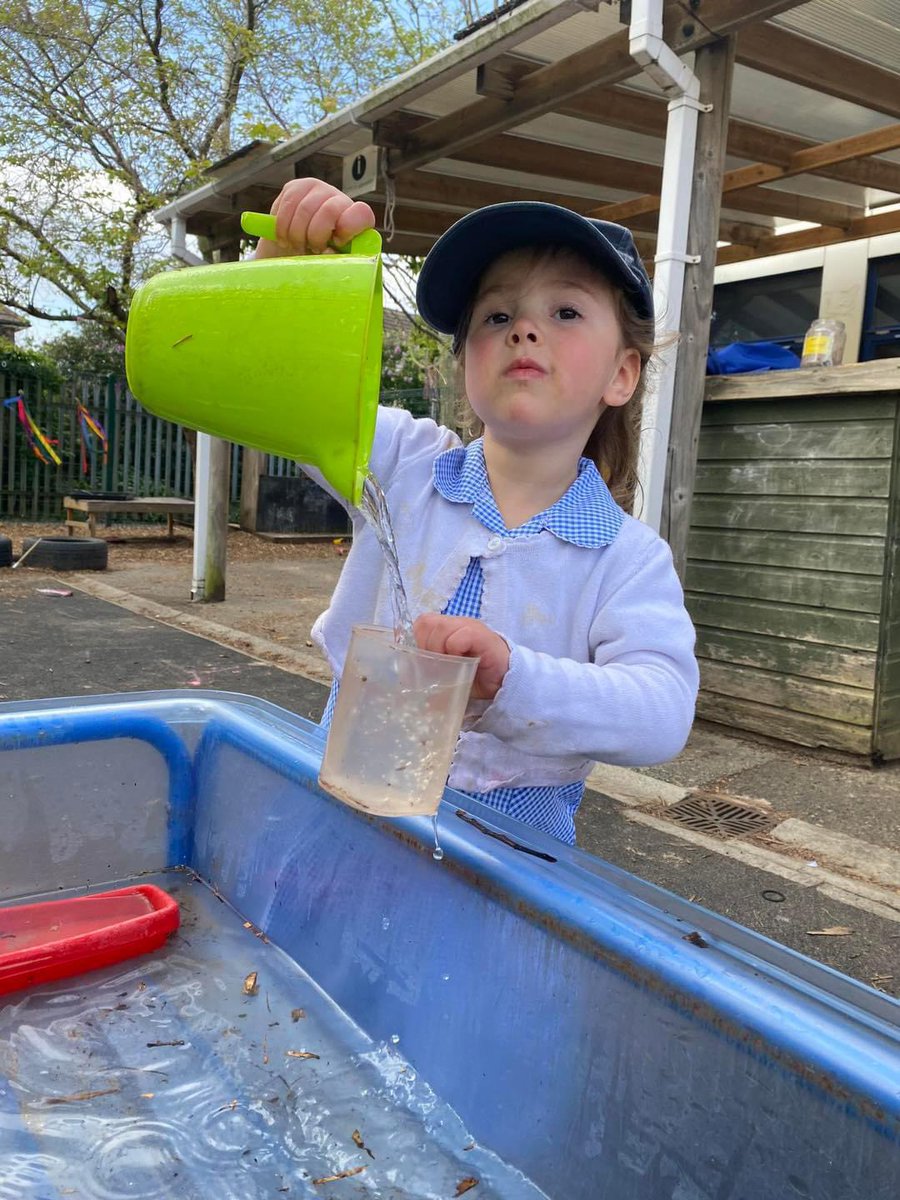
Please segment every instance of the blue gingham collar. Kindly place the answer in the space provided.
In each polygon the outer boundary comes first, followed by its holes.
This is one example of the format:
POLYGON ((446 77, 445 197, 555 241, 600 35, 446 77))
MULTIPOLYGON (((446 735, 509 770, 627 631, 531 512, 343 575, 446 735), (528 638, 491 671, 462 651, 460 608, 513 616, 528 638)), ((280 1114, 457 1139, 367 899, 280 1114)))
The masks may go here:
POLYGON ((619 532, 625 516, 613 499, 595 464, 585 456, 580 459, 577 478, 559 500, 515 530, 507 530, 493 497, 484 458, 482 438, 464 447, 457 447, 438 455, 433 464, 433 486, 448 501, 472 505, 473 515, 492 532, 511 537, 521 536, 547 530, 562 540, 586 548, 597 548, 610 544, 619 532))

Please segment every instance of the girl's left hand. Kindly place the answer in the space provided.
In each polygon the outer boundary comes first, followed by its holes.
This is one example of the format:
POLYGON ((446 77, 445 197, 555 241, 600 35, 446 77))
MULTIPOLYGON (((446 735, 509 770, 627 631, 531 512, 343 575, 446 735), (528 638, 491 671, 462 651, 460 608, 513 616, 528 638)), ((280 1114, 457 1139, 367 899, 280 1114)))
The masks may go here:
POLYGON ((414 631, 418 648, 432 652, 480 659, 470 695, 472 699, 493 701, 509 668, 510 649, 505 640, 481 621, 470 618, 429 613, 421 616, 414 622, 414 631))

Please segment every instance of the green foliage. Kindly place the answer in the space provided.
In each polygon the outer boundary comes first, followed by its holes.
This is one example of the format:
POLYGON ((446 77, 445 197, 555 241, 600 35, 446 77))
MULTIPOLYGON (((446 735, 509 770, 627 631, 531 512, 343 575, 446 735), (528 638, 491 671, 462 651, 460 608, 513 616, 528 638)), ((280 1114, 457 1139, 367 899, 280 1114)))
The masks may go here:
POLYGON ((411 390, 425 387, 428 368, 438 363, 442 350, 442 343, 417 321, 408 320, 404 328, 397 328, 391 323, 386 324, 384 340, 382 366, 382 388, 386 390, 411 390))
POLYGON ((55 389, 59 387, 62 381, 60 370, 56 362, 48 355, 37 350, 17 346, 0 338, 0 373, 13 377, 22 376, 39 381, 46 386, 55 389))
POLYGON ((124 375, 124 343, 121 335, 96 324, 80 323, 76 331, 61 334, 43 346, 44 355, 54 363, 62 376, 69 378, 88 376, 124 375))
POLYGON ((0 25, 0 303, 28 315, 63 321, 89 321, 114 334, 124 329, 134 287, 168 259, 165 232, 153 219, 153 211, 205 179, 204 169, 253 137, 276 141, 317 121, 429 55, 458 28, 491 6, 446 0, 188 0, 6 0, 0 25))

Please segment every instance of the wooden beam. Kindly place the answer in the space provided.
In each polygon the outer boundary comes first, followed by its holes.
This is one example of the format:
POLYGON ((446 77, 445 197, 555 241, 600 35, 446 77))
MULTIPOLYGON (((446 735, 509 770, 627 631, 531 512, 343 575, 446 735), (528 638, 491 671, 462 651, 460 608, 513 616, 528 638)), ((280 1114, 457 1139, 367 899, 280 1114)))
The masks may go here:
MULTIPOLYGON (((511 100, 488 96, 444 117, 434 119, 408 139, 402 148, 389 153, 389 169, 394 173, 420 166, 437 158, 455 155, 463 148, 492 135, 554 110, 562 101, 602 84, 621 82, 641 72, 630 53, 627 28, 612 36, 525 76, 517 83, 511 100)), ((796 6, 797 0, 704 0, 696 17, 680 3, 667 4, 664 21, 664 38, 676 53, 683 55, 755 21, 760 21, 796 6)))
POLYGON ((263 452, 244 446, 242 450, 241 479, 239 514, 239 523, 242 530, 255 533, 257 528, 259 489, 259 479, 264 472, 267 455, 263 452))
POLYGON ((512 100, 518 80, 538 69, 542 64, 511 54, 501 54, 478 66, 476 72, 476 91, 479 96, 489 96, 504 100, 512 100))
POLYGON ((785 190, 763 187, 756 187, 731 192, 723 196, 723 207, 744 213, 748 212, 830 226, 840 229, 848 227, 850 222, 864 213, 861 208, 840 203, 807 196, 785 190))
POLYGON ((900 77, 897 73, 860 60, 853 56, 778 26, 759 24, 742 30, 738 40, 736 55, 738 63, 812 89, 817 93, 833 96, 900 119, 900 77))
MULTIPOLYGON (((504 184, 424 171, 406 172, 396 180, 396 194, 398 202, 430 205, 440 210, 455 211, 459 216, 478 207, 513 200, 547 201, 585 212, 596 205, 596 200, 560 192, 552 192, 535 188, 509 186, 504 184)), ((379 191, 373 194, 383 200, 383 192, 379 191)))
MULTIPOLYGON (((741 195, 746 201, 748 192, 755 193, 762 184, 807 173, 818 165, 828 165, 900 147, 900 123, 895 123, 877 130, 820 144, 795 152, 785 165, 758 163, 735 169, 726 173, 722 180, 723 193, 741 195)), ((611 220, 623 220, 636 214, 657 211, 660 201, 660 195, 648 195, 634 200, 597 209, 595 215, 611 220)))
MULTIPOLYGON (((491 167, 501 167, 527 175, 551 175, 562 183, 566 180, 592 186, 634 190, 652 190, 651 195, 586 210, 593 215, 626 222, 639 215, 658 211, 662 170, 657 166, 566 147, 552 146, 538 139, 503 133, 461 149, 452 156, 458 160, 491 167)), ((734 207, 747 212, 843 226, 862 212, 860 208, 758 187, 744 188, 734 196, 734 207)), ((426 118, 408 113, 398 113, 376 126, 375 137, 379 144, 396 145, 428 123, 426 118)), ((406 171, 397 176, 396 187, 402 192, 406 171)))
MULTIPOLYGON (((661 167, 585 150, 558 145, 549 145, 541 139, 509 133, 480 139, 457 150, 451 155, 441 155, 460 161, 510 170, 529 175, 538 174, 621 190, 647 190, 661 181, 661 167)), ((375 140, 382 145, 402 145, 406 139, 428 124, 428 119, 408 113, 398 113, 375 126, 375 140)), ((406 169, 397 175, 397 186, 401 188, 406 169)))
MULTIPOLYGON (((423 171, 407 172, 396 181, 397 205, 418 207, 422 211, 445 212, 455 219, 477 208, 493 204, 518 200, 554 203, 585 215, 597 205, 593 198, 533 188, 523 188, 423 171)), ((752 245, 773 234, 772 224, 756 224, 725 219, 720 224, 719 236, 722 241, 752 245)), ((648 235, 647 240, 655 236, 657 221, 655 214, 637 218, 629 224, 634 232, 648 235)), ((384 202, 384 195, 379 190, 366 198, 373 206, 384 202)))
POLYGON ((661 185, 662 171, 660 166, 559 145, 549 145, 543 141, 511 133, 492 137, 458 150, 453 157, 459 161, 520 172, 529 175, 540 175, 623 191, 642 191, 661 185))
POLYGON ((694 182, 686 252, 700 261, 686 265, 680 321, 668 462, 661 533, 670 544, 677 572, 684 580, 706 375, 706 361, 711 320, 716 247, 715 234, 719 220, 734 58, 734 37, 701 48, 696 55, 694 70, 701 83, 701 100, 713 109, 699 115, 694 161, 694 182))
MULTIPOLYGON (((423 209, 412 207, 405 203, 397 202, 393 212, 393 222, 396 233, 417 236, 437 237, 448 229, 458 218, 457 213, 445 213, 432 209, 423 209)), ((385 206, 384 202, 370 201, 375 215, 378 229, 384 229, 385 206)))
MULTIPOLYGON (((662 138, 666 135, 667 101, 656 97, 619 88, 599 88, 569 100, 557 107, 558 114, 602 125, 662 138)), ((731 117, 729 122, 727 154, 753 161, 786 165, 795 153, 818 146, 814 141, 731 117)), ((818 175, 859 186, 900 193, 900 163, 870 159, 841 162, 808 168, 818 175)))
MULTIPOLYGON (((419 235, 396 233, 390 241, 385 240, 383 250, 384 254, 397 254, 407 256, 423 256, 427 254, 436 239, 428 235, 419 235)), ((383 228, 379 231, 384 232, 383 228)))
POLYGON ((854 219, 844 231, 820 226, 795 233, 772 237, 759 242, 751 249, 739 246, 724 247, 718 251, 717 265, 814 248, 836 243, 900 232, 900 209, 854 219))

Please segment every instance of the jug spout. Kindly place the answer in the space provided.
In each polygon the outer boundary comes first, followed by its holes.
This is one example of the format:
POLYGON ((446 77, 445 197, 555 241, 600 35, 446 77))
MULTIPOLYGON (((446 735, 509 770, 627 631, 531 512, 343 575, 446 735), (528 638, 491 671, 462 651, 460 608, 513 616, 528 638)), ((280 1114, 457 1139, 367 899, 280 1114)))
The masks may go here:
MULTIPOLYGON (((130 390, 149 412, 193 429, 317 467, 327 482, 355 506, 361 499, 374 433, 380 384, 383 328, 380 235, 369 229, 338 254, 284 257, 180 269, 155 276, 136 291, 126 335, 126 371, 130 390)), ((250 214, 264 222, 275 220, 266 214, 250 214)))

